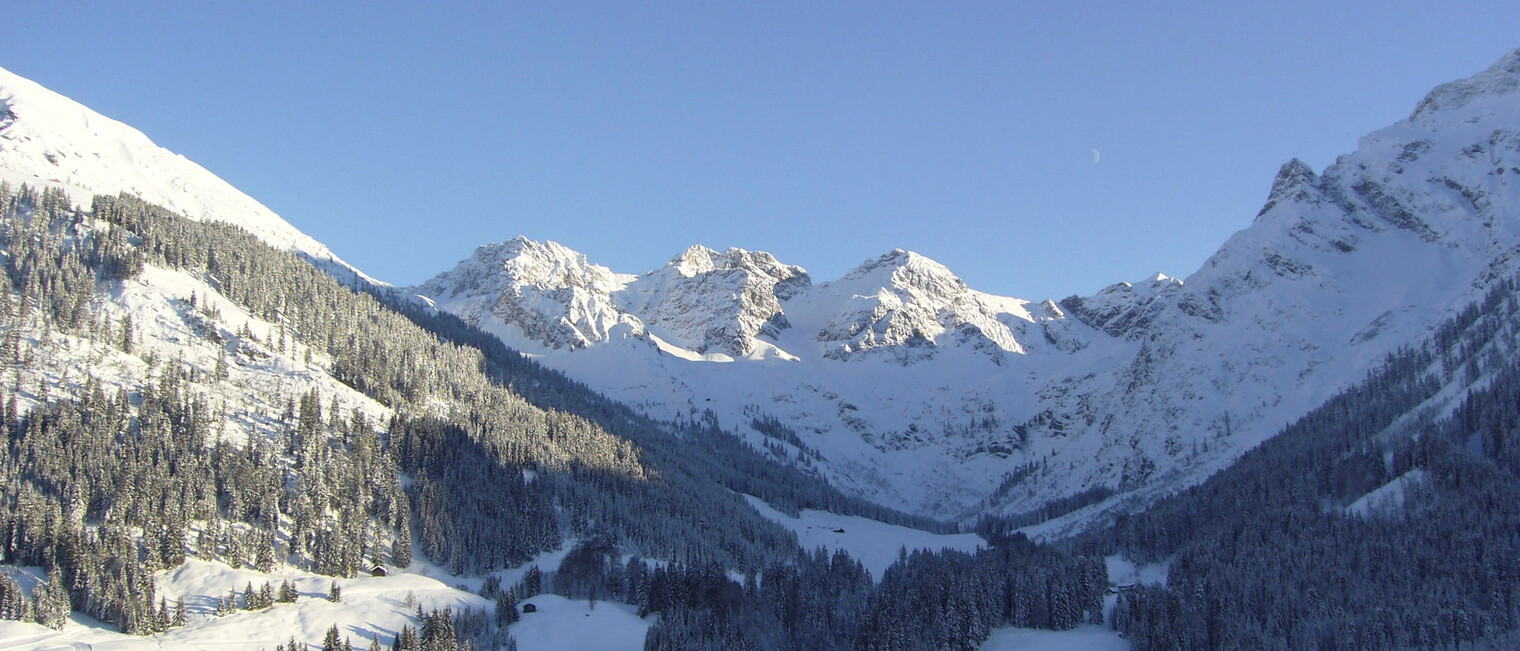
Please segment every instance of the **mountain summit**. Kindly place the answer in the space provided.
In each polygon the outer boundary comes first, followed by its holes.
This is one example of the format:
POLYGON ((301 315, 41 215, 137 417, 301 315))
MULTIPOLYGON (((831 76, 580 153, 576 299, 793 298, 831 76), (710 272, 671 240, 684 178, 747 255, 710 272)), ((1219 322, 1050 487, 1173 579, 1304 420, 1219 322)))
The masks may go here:
MULTIPOLYGON (((526 329, 533 303, 483 291, 509 343, 540 353, 542 362, 660 416, 680 418, 702 410, 772 447, 777 424, 796 434, 787 453, 849 490, 895 506, 944 517, 1028 510, 1055 498, 1081 494, 1159 495, 1199 481, 1367 373, 1371 367, 1516 271, 1520 240, 1520 60, 1519 50, 1477 75, 1433 89, 1407 119, 1362 138, 1358 148, 1320 173, 1298 159, 1282 165, 1257 216, 1184 280, 1161 275, 1044 305, 974 291, 941 264, 900 249, 864 263, 838 280, 818 283, 767 255, 693 247, 658 271, 612 283, 604 302, 645 333, 567 353, 526 329)), ((465 264, 420 288, 448 310, 465 264)))

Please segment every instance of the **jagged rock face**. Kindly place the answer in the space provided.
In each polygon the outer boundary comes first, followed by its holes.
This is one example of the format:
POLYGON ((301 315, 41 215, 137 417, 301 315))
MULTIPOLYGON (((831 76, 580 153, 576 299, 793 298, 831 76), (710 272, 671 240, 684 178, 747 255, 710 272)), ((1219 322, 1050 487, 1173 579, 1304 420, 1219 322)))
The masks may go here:
POLYGON ((827 346, 826 357, 844 360, 855 354, 890 347, 906 346, 911 348, 928 349, 945 328, 938 320, 939 312, 953 303, 954 297, 967 290, 966 284, 941 265, 921 256, 899 249, 858 266, 830 288, 849 288, 850 297, 818 332, 815 339, 827 346))
POLYGON ((765 346, 792 360, 812 349, 788 351, 781 346, 799 346, 798 340, 782 341, 784 333, 801 324, 824 359, 846 360, 864 355, 910 364, 932 358, 945 347, 966 348, 1000 365, 1007 354, 1025 354, 1029 342, 1071 352, 1086 346, 1087 336, 1061 324, 1067 317, 1053 302, 1031 311, 1028 302, 974 291, 941 264, 912 252, 897 250, 861 265, 838 281, 815 286, 803 268, 779 262, 772 254, 733 248, 721 253, 702 246, 691 247, 659 270, 636 276, 620 274, 587 262, 584 256, 553 242, 540 244, 520 237, 508 242, 481 247, 470 260, 414 289, 447 310, 477 322, 485 313, 518 328, 531 343, 553 349, 575 350, 609 340, 614 330, 633 337, 652 336, 670 347, 699 355, 718 354, 726 359, 749 357, 765 346))
POLYGON ((1138 337, 1147 330, 1153 320, 1173 301, 1182 286, 1182 281, 1158 274, 1151 279, 1135 284, 1124 282, 1113 284, 1090 298, 1073 296, 1063 300, 1061 304, 1070 314, 1084 323, 1114 337, 1133 339, 1138 337))
POLYGON ((774 340, 783 329, 790 327, 781 303, 811 287, 811 280, 801 267, 782 264, 772 254, 732 248, 722 253, 700 246, 694 246, 672 260, 665 268, 642 277, 629 286, 629 310, 640 315, 669 342, 701 353, 721 352, 734 357, 742 357, 754 353, 758 338, 774 340))
POLYGON ((415 290, 468 320, 478 321, 486 313, 521 329, 525 336, 551 349, 579 349, 620 336, 640 336, 645 330, 641 320, 616 308, 612 293, 620 291, 632 278, 589 263, 583 255, 552 242, 542 244, 519 237, 503 243, 482 246, 454 270, 429 281, 415 290))
POLYGON ((975 292, 943 265, 916 253, 896 250, 855 268, 839 281, 820 286, 818 292, 839 306, 814 337, 825 346, 826 358, 844 360, 861 355, 890 351, 899 362, 910 363, 932 358, 937 347, 954 343, 971 346, 997 362, 1003 353, 1021 353, 1025 350, 1014 330, 1022 330, 1035 319, 1024 308, 1025 302, 975 292))

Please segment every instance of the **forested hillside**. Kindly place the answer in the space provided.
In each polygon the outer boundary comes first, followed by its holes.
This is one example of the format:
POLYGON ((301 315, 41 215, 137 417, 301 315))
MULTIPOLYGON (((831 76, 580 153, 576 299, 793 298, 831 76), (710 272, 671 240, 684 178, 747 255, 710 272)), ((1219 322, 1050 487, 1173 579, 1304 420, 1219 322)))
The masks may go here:
POLYGON ((1515 364, 1520 326, 1520 298, 1515 280, 1498 282, 1488 296, 1442 326, 1427 341, 1396 354, 1359 385, 1335 397, 1216 476, 1137 515, 1121 516, 1112 528, 1090 534, 1081 547, 1095 554, 1123 553, 1144 560, 1172 559, 1165 587, 1139 587, 1120 598, 1111 622, 1140 649, 1217 648, 1444 648, 1509 639, 1520 620, 1520 470, 1516 424, 1520 422, 1520 367, 1515 364))

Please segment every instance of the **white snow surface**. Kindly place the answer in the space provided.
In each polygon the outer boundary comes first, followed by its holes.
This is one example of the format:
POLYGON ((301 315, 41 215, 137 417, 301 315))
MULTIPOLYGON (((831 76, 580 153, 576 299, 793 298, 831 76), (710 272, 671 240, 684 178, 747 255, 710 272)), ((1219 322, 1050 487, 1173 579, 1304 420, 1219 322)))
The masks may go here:
MULTIPOLYGON (((403 625, 418 628, 417 607, 425 611, 469 608, 494 613, 495 602, 476 595, 483 577, 454 577, 422 562, 387 576, 337 579, 343 598, 336 604, 325 599, 333 578, 288 568, 263 573, 248 569, 234 569, 223 563, 190 559, 181 567, 156 573, 156 592, 172 605, 181 596, 185 599, 188 625, 153 636, 132 636, 119 633, 111 626, 75 612, 61 631, 34 624, 0 620, 0 650, 34 650, 98 648, 130 650, 187 649, 269 650, 292 639, 318 647, 333 624, 358 648, 366 648, 372 638, 389 648, 403 625), (240 596, 249 583, 257 589, 267 581, 275 588, 289 579, 301 594, 295 603, 216 616, 216 600, 235 588, 240 596)), ((523 651, 608 651, 642 649, 646 632, 655 620, 638 618, 634 607, 614 602, 575 601, 545 593, 522 600, 538 608, 507 628, 523 651)), ((504 586, 514 585, 530 565, 553 570, 569 546, 501 574, 504 586)), ((40 568, 0 567, 19 581, 27 595, 47 577, 40 568)))
POLYGON ((639 651, 644 648, 644 639, 654 620, 638 618, 635 607, 615 602, 572 600, 556 595, 547 594, 525 599, 523 603, 532 603, 538 608, 536 613, 522 613, 520 621, 510 626, 509 630, 516 640, 521 651, 639 651))
POLYGON ((471 319, 540 361, 659 418, 683 419, 709 411, 757 446, 773 442, 751 426, 755 418, 772 417, 795 432, 807 450, 780 443, 786 459, 852 493, 916 513, 970 520, 983 513, 1018 513, 1099 485, 1119 491, 1105 506, 1082 510, 1048 531, 1063 535, 1104 517, 1109 508, 1136 508, 1212 474, 1364 375, 1391 352, 1420 340, 1438 323, 1516 270, 1520 239, 1520 61, 1520 50, 1471 78, 1437 88, 1408 119, 1364 137, 1358 148, 1319 174, 1297 160, 1283 166, 1259 215, 1182 281, 1161 274, 1056 304, 988 295, 971 289, 944 266, 909 251, 890 251, 833 282, 804 283, 802 271, 761 253, 691 249, 660 271, 626 276, 595 296, 597 313, 616 316, 621 332, 578 348, 560 345, 524 313, 552 316, 569 310, 572 285, 549 283, 535 295, 561 297, 552 305, 515 300, 497 284, 464 282, 475 274, 516 286, 510 275, 467 261, 418 288, 441 308, 471 319), (650 306, 675 305, 679 319, 650 306), (1021 481, 1002 482, 1022 467, 1021 481))
POLYGON ((979 647, 983 651, 1126 651, 1131 648, 1130 643, 1116 632, 1104 626, 1087 624, 1068 631, 1057 631, 1003 627, 994 629, 988 640, 979 647))
POLYGON ((102 115, 32 81, 0 68, 0 179, 16 185, 23 183, 50 185, 69 189, 76 202, 88 208, 91 195, 127 193, 182 213, 193 220, 209 219, 235 224, 277 248, 298 252, 341 279, 373 280, 339 258, 324 245, 294 227, 266 207, 192 161, 154 144, 147 136, 132 127, 102 115))
POLYGON ((862 563, 878 582, 887 568, 897 561, 904 550, 910 553, 917 550, 939 551, 945 549, 972 552, 983 547, 985 542, 976 534, 940 534, 884 523, 864 517, 846 516, 816 510, 804 509, 794 518, 776 510, 757 497, 745 495, 746 500, 763 516, 780 524, 797 535, 800 547, 810 552, 819 547, 831 551, 843 549, 854 559, 862 563))
POLYGON ((1104 558, 1110 586, 1156 585, 1165 585, 1170 567, 1170 560, 1160 563, 1146 563, 1138 564, 1119 555, 1115 555, 1104 558))
POLYGON ((1345 507, 1344 512, 1350 516, 1365 518, 1377 516, 1396 516, 1402 512, 1409 492, 1423 485, 1426 481, 1426 472, 1422 469, 1417 468, 1395 478, 1386 484, 1373 490, 1345 507))
POLYGON ((0 622, 0 649, 75 649, 79 648, 138 649, 189 649, 268 650, 291 639, 319 646, 329 627, 334 625, 359 648, 366 648, 375 637, 388 647, 403 624, 417 628, 416 607, 406 604, 409 593, 423 609, 495 608, 493 602, 446 585, 443 581, 414 573, 401 573, 385 577, 363 577, 337 580, 342 592, 341 603, 328 602, 326 597, 332 578, 288 569, 263 574, 249 569, 234 569, 222 563, 191 559, 176 569, 156 573, 157 593, 171 604, 179 597, 185 597, 188 625, 154 636, 130 636, 76 612, 61 631, 19 622, 0 622), (267 581, 277 588, 285 579, 293 582, 301 595, 294 604, 278 604, 260 611, 238 611, 224 616, 215 616, 215 600, 236 588, 240 595, 250 582, 257 589, 267 581))

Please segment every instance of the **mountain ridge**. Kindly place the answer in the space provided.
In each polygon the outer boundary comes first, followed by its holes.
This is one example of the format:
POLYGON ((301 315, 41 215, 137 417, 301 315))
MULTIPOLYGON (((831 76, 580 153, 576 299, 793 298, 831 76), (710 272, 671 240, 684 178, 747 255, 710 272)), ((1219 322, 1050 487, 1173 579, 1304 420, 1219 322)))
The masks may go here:
MULTIPOLYGON (((544 351, 533 335, 500 318, 495 330, 545 363, 645 409, 672 416, 709 409, 741 431, 756 413, 778 418, 828 459, 817 471, 844 486, 892 505, 941 516, 1026 510, 1043 502, 1098 488, 1165 492, 1205 477, 1359 376, 1395 347, 1421 333, 1512 270, 1520 247, 1515 180, 1520 180, 1520 50, 1476 75, 1433 89, 1407 119, 1362 138, 1358 148, 1318 174, 1297 158, 1282 165, 1259 212, 1194 273, 1180 279, 1163 275, 1045 304, 977 292, 935 261, 899 249, 863 263, 837 280, 815 283, 778 303, 788 326, 770 336, 746 335, 761 355, 731 355, 651 332, 649 347, 608 342, 616 351, 544 351), (1014 469, 1032 462, 1050 469, 1007 485, 1014 469)), ((747 300, 735 294, 727 303, 708 295, 704 313, 717 313, 747 300)), ((627 302, 618 308, 645 322, 639 306, 627 302)))
POLYGON ((193 219, 214 219, 236 224, 278 248, 292 250, 327 271, 352 282, 384 285, 341 259, 326 246, 291 225, 268 208, 184 156, 158 146, 141 131, 92 110, 52 90, 0 67, 0 180, 52 184, 68 190, 75 201, 87 206, 93 194, 128 194, 177 211, 193 219))

